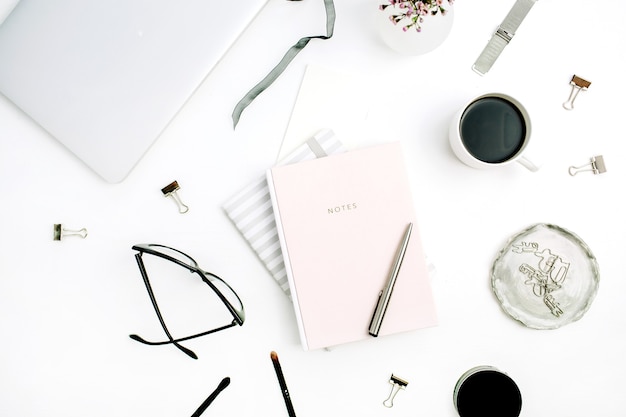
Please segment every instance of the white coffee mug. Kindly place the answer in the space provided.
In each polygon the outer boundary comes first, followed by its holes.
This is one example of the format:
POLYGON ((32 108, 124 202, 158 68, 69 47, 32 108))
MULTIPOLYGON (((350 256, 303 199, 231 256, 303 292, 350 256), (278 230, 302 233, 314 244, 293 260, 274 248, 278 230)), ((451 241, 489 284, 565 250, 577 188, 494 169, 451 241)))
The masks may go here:
POLYGON ((487 93, 473 99, 460 109, 451 122, 449 132, 449 141, 454 154, 465 164, 474 168, 488 168, 502 166, 516 161, 531 171, 537 171, 540 167, 531 161, 525 153, 531 138, 531 123, 529 114, 523 105, 513 97, 500 93, 487 93))

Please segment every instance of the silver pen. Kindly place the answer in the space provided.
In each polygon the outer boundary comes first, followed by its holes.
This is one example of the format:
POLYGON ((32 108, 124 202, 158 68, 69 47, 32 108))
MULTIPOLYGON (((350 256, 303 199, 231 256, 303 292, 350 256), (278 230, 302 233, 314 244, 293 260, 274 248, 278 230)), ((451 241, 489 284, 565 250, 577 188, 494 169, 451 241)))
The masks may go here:
POLYGON ((379 333, 382 323, 385 314, 402 264, 408 245, 412 229, 413 223, 409 223, 407 227, 403 238, 399 247, 391 270, 386 285, 380 293, 372 319, 369 328, 369 334, 372 336, 377 337, 379 333))

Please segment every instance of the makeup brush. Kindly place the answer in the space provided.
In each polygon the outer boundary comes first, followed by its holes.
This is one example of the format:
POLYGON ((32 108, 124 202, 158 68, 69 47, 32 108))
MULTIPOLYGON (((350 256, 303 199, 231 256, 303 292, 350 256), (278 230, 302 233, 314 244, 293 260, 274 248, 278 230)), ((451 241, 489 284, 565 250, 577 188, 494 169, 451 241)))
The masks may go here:
POLYGON ((277 353, 273 350, 270 355, 271 359, 273 363, 282 393, 287 409, 289 417, 296 417, 296 416, 291 400, 290 396, 284 377, 281 366, 278 359, 277 353))
POLYGON ((204 401, 197 410, 193 413, 191 417, 199 417, 208 407, 212 403, 222 390, 224 390, 230 383, 230 377, 224 377, 218 386, 204 401))

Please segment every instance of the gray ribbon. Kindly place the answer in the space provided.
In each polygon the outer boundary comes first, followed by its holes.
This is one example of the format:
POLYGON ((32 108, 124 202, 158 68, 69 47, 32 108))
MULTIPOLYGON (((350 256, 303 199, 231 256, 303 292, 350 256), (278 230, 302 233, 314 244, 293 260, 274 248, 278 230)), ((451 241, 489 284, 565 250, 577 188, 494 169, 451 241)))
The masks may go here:
POLYGON ((323 40, 330 39, 333 35, 335 19, 335 10, 333 0, 324 0, 326 12, 326 27, 327 35, 323 35, 307 37, 302 38, 288 50, 280 62, 255 86, 241 99, 235 107, 232 114, 233 124, 234 129, 239 121, 242 112, 253 100, 273 83, 282 73, 299 52, 308 44, 311 39, 321 39, 323 40))

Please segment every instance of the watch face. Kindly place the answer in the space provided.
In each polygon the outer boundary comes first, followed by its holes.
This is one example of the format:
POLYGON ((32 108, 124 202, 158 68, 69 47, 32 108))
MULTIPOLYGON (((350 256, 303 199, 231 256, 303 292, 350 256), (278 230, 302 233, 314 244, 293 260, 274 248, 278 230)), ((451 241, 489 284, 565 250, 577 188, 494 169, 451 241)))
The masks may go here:
POLYGON ((571 232, 552 224, 536 224, 511 237, 499 253, 492 267, 491 276, 492 289, 505 312, 528 327, 538 329, 555 329, 580 319, 589 308, 597 292, 599 284, 599 269, 596 259, 587 245, 577 236, 571 232))

